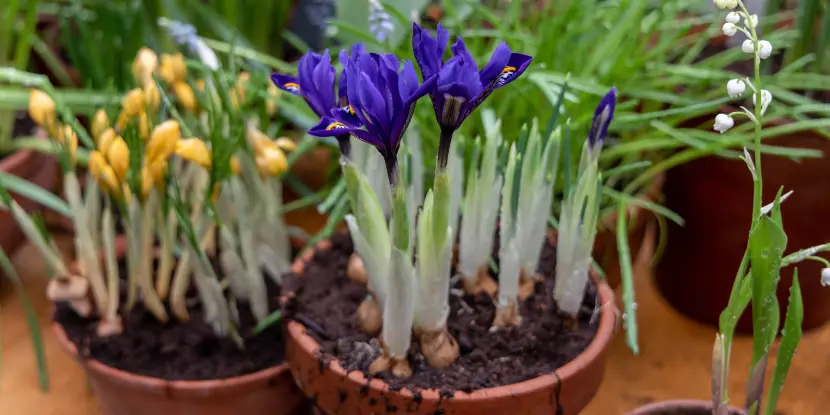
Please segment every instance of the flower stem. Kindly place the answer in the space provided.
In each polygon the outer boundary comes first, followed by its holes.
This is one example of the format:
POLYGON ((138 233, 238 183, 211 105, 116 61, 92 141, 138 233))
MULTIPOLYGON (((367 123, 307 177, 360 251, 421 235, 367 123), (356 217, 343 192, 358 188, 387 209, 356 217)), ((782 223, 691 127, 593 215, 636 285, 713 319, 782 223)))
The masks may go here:
POLYGON ((439 144, 437 154, 437 161, 436 172, 437 174, 446 170, 448 163, 450 149, 454 130, 445 128, 442 128, 440 133, 439 144))

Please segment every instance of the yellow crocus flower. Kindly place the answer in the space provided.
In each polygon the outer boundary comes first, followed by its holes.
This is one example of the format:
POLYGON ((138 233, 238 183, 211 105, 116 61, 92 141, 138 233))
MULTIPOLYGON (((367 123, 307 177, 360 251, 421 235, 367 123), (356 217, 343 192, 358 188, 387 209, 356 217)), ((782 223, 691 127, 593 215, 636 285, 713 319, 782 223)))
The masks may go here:
POLYGON ((149 168, 145 165, 141 171, 141 181, 142 199, 146 200, 149 194, 152 189, 154 183, 153 176, 149 168))
POLYGON ((210 169, 212 161, 212 155, 205 142, 198 138, 180 139, 176 144, 175 153, 183 158, 199 165, 206 169, 210 169))
POLYGON ((97 151, 90 152, 89 165, 89 172, 98 183, 101 188, 112 194, 118 194, 121 188, 112 167, 108 165, 104 156, 101 152, 97 151))
POLYGON ((273 82, 269 82, 267 90, 267 95, 273 99, 266 99, 266 111, 269 117, 273 117, 276 113, 277 107, 277 101, 280 96, 280 90, 273 82))
POLYGON ((140 85, 145 85, 153 82, 152 76, 158 65, 158 59, 156 54, 150 49, 146 47, 142 47, 138 52, 132 64, 133 75, 140 85))
POLYGON ((193 113, 197 112, 198 106, 198 102, 194 93, 190 85, 182 81, 178 81, 173 84, 173 89, 174 93, 178 100, 184 108, 193 113))
POLYGON ((106 154, 109 148, 115 139, 116 138, 116 134, 113 128, 106 128, 100 135, 96 137, 96 145, 98 150, 104 154, 106 154))
POLYGON ((174 54, 161 54, 160 75, 167 83, 172 84, 178 81, 185 81, 187 78, 187 71, 185 61, 183 55, 179 53, 174 54))
POLYGON ((175 151, 176 147, 176 143, 181 137, 180 127, 177 121, 173 120, 168 120, 154 127, 147 145, 146 154, 147 163, 151 164, 157 161, 166 161, 175 151))
POLYGON ((98 109, 94 115, 91 125, 91 131, 93 138, 97 140, 109 127, 109 122, 107 114, 103 109, 98 109))
POLYGON ((282 137, 277 139, 275 143, 277 147, 284 151, 288 151, 293 152, 297 150, 297 147, 295 142, 289 138, 285 137, 282 137))
POLYGON ((153 113, 157 112, 160 105, 160 101, 161 99, 159 90, 157 85, 153 82, 145 84, 142 90, 144 99, 145 109, 150 109, 153 113))
POLYGON ((78 139, 77 135, 70 125, 65 125, 63 129, 62 139, 61 141, 64 147, 69 154, 71 161, 73 165, 76 163, 77 159, 78 139))
POLYGON ((260 152, 264 147, 268 146, 271 141, 265 133, 256 128, 248 128, 246 132, 246 137, 248 142, 252 149, 256 152, 260 152))
POLYGON ((262 151, 257 153, 255 157, 255 161, 257 168, 261 175, 270 176, 276 176, 287 170, 288 165, 286 156, 280 149, 268 146, 264 148, 262 151))
POLYGON ((106 157, 116 176, 119 182, 123 182, 126 178, 129 167, 129 151, 126 141, 121 137, 116 137, 106 152, 106 157))
POLYGON ((142 112, 138 118, 138 125, 139 135, 142 140, 146 142, 149 137, 150 131, 150 122, 146 112, 142 112))
POLYGON ((118 120, 126 123, 145 110, 145 98, 142 89, 134 88, 126 93, 122 99, 121 106, 122 104, 122 109, 121 118, 124 120, 118 120))
POLYGON ((52 135, 54 136, 56 132, 56 112, 55 103, 49 95, 42 91, 37 89, 33 89, 30 91, 28 112, 34 122, 43 127, 52 135))

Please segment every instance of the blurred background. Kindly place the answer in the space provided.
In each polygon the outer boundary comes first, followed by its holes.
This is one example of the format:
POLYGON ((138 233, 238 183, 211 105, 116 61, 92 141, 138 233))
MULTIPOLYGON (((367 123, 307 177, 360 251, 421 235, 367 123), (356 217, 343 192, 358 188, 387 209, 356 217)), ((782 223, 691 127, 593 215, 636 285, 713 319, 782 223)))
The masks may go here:
MULTIPOLYGON (((721 310, 725 307, 745 244, 752 203, 751 177, 739 155, 752 137, 749 125, 739 125, 726 137, 712 130, 714 116, 747 103, 726 97, 726 81, 751 75, 752 63, 739 49, 744 35, 723 36, 723 17, 710 0, 247 0, 0 0, 0 68, 14 68, 46 75, 85 125, 95 110, 118 105, 123 93, 134 87, 132 61, 141 47, 198 58, 197 41, 214 50, 223 64, 264 77, 274 71, 296 74, 296 62, 306 50, 337 52, 355 42, 411 59, 411 24, 442 25, 464 38, 476 59, 484 62, 500 41, 535 58, 530 71, 513 87, 496 92, 487 105, 502 122, 506 141, 517 140, 522 124, 548 117, 567 79, 564 113, 573 121, 575 135, 584 136, 597 98, 614 85, 620 92, 617 116, 601 160, 604 168, 603 211, 594 257, 609 281, 622 293, 616 215, 618 200, 629 200, 627 235, 634 265, 632 290, 636 295, 639 355, 631 353, 622 329, 612 344, 604 384, 585 414, 620 414, 649 402, 677 398, 709 399, 712 344, 721 310)), ((749 11, 759 15, 763 34, 775 47, 762 69, 775 100, 767 116, 764 140, 765 195, 774 195, 782 186, 795 194, 783 207, 790 251, 830 242, 830 164, 824 153, 830 149, 830 5, 826 0, 747 0, 749 11)), ((60 351, 49 330, 33 338, 27 323, 27 308, 45 330, 50 326, 50 306, 43 294, 48 273, 9 215, 0 211, 0 244, 13 260, 32 302, 0 276, 0 415, 96 415, 98 411, 79 368, 60 351), (31 357, 32 347, 43 347, 52 384, 47 392, 39 388, 37 363, 31 357)), ((286 202, 294 203, 287 220, 300 233, 317 240, 339 228, 346 212, 335 143, 305 137, 305 130, 317 121, 301 99, 283 94, 277 104, 277 116, 267 127, 270 136, 288 136, 301 143, 284 188, 286 202)), ((776 414, 801 415, 830 413, 830 352, 830 289, 820 285, 821 261, 799 265, 804 301, 804 335, 776 414)), ((60 172, 42 131, 26 115, 30 90, 0 77, 0 175, 21 177, 55 193, 60 192, 60 172)), ((749 320, 738 325, 744 334, 736 340, 730 384, 735 402, 742 402, 751 353, 749 320)), ((423 147, 425 170, 430 172, 438 142, 430 105, 419 105, 412 123, 423 147)), ((45 226, 69 257, 73 238, 61 217, 17 194, 25 208, 43 215, 45 226)), ((793 269, 783 269, 779 299, 786 304, 793 269)), ((478 116, 459 133, 473 138, 484 130, 478 116)))

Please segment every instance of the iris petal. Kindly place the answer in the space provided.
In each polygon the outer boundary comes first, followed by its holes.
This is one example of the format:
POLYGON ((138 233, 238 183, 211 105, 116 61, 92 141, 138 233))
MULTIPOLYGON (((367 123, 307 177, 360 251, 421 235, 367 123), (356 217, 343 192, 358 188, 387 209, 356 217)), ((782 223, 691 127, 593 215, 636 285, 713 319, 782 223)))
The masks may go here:
POLYGON ((482 85, 491 85, 495 80, 501 76, 503 69, 507 66, 511 56, 511 51, 505 42, 497 46, 489 61, 480 72, 480 77, 482 85))
POLYGON ((614 87, 604 96, 595 110, 592 124, 588 138, 590 146, 595 147, 601 145, 607 134, 608 129, 612 120, 613 120, 616 102, 616 88, 614 87))
POLYGON ((272 73, 271 78, 272 82, 280 89, 295 95, 301 96, 302 92, 299 84, 299 80, 293 76, 280 74, 278 73, 272 73))
POLYGON ((319 123, 307 131, 310 135, 318 137, 336 137, 346 134, 351 135, 374 146, 383 145, 382 141, 376 136, 370 134, 359 128, 351 127, 330 117, 322 117, 319 123))

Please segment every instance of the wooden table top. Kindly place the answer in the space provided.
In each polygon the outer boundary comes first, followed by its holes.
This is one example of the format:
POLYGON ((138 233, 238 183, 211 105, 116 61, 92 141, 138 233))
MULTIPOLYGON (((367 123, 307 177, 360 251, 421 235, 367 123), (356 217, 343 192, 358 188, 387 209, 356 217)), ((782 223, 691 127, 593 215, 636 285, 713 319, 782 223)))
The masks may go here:
MULTIPOLYGON (((595 399, 583 413, 587 415, 619 415, 648 402, 682 398, 709 399, 710 360, 715 330, 688 320, 669 307, 657 293, 652 282, 650 270, 638 270, 636 285, 638 304, 641 354, 635 357, 626 347, 623 334, 618 334, 611 344, 604 381, 595 399)), ((0 292, 0 334, 2 338, 2 365, 0 369, 0 415, 96 415, 100 413, 79 367, 62 352, 50 330, 49 305, 44 296, 45 274, 35 249, 27 244, 16 253, 14 261, 35 303, 43 331, 52 389, 47 393, 39 392, 32 347, 21 304, 8 283, 4 283, 0 292)), ((806 334, 795 358, 777 412, 782 415, 825 415, 830 413, 830 385, 825 375, 830 374, 830 324, 806 334)), ((748 374, 751 355, 751 339, 737 338, 732 356, 733 364, 729 384, 733 402, 740 406, 744 398, 743 387, 748 374)), ((822 289, 817 275, 812 278, 803 278, 803 289, 822 289)), ((60 246, 68 247, 72 244, 68 237, 57 238, 60 246)))

